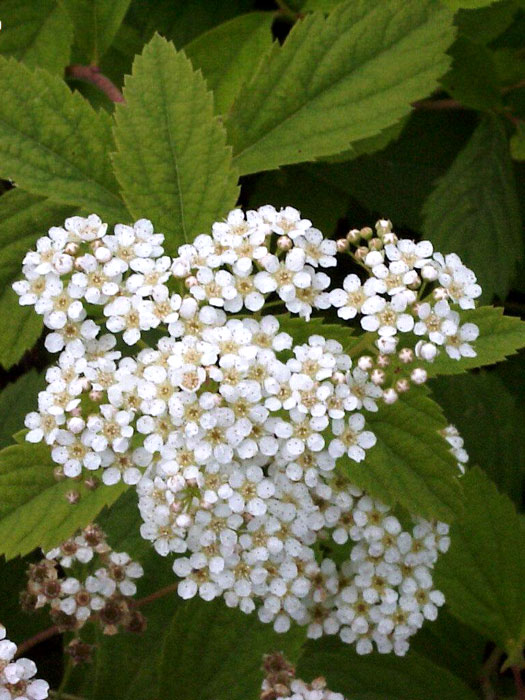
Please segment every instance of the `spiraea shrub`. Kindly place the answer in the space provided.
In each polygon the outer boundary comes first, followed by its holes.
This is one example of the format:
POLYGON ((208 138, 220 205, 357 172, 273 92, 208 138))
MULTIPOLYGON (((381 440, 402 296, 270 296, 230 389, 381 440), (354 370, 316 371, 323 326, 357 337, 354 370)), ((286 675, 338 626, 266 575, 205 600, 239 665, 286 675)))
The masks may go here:
POLYGON ((519 0, 373 0, 207 3, 63 0, 35 2, 0 1, 0 212, 2 309, 0 421, 0 699, 310 700, 524 698, 525 597, 523 385, 519 351, 525 345, 522 232, 525 9, 519 0))

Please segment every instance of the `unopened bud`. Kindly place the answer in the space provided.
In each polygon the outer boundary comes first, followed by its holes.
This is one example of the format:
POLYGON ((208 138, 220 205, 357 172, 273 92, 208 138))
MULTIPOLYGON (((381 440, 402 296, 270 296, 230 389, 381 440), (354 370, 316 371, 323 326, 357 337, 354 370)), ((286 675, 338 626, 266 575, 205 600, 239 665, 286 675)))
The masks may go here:
POLYGON ((75 490, 71 490, 65 493, 65 497, 69 504, 74 505, 75 505, 79 502, 80 498, 80 493, 75 490))
POLYGON ((403 393, 409 390, 410 386, 408 379, 401 379, 396 382, 395 388, 398 393, 403 393))
POLYGON ((376 360, 377 364, 380 368, 384 368, 388 366, 390 363, 390 358, 386 355, 379 355, 376 360))
POLYGON ((360 236, 365 240, 370 240, 373 236, 373 230, 369 227, 363 227, 360 231, 360 236))
POLYGON ((196 277, 192 275, 189 275, 185 280, 185 285, 187 289, 190 289, 199 283, 196 277))
POLYGON ((361 247, 358 247, 355 253, 355 257, 359 260, 364 260, 369 252, 369 251, 368 247, 364 246, 359 246, 361 247))
POLYGON ((412 371, 411 376, 411 380, 416 384, 422 384, 426 382, 428 376, 426 371, 422 368, 417 368, 412 371))
POLYGON ((377 238, 372 238, 369 242, 369 246, 370 250, 377 251, 381 250, 383 247, 383 242, 381 239, 377 238))
POLYGON ((379 385, 385 382, 385 372, 382 370, 376 368, 372 371, 371 376, 371 380, 374 384, 379 385))
POLYGON ((373 358, 370 356, 365 355, 359 358, 357 363, 359 368, 364 371, 368 371, 372 369, 373 365, 373 358))
POLYGON ((287 251, 291 249, 293 245, 292 241, 288 236, 282 235, 284 236, 280 236, 277 240, 277 246, 280 250, 287 251))
POLYGON ((406 347, 401 349, 398 355, 399 358, 402 363, 407 364, 408 364, 413 361, 414 357, 414 353, 413 353, 412 349, 406 347))
POLYGON ((357 244, 359 241, 361 236, 360 235, 360 231, 357 229, 351 229, 347 234, 346 238, 350 245, 351 244, 357 244))
POLYGON ((345 238, 341 238, 336 240, 337 251, 341 253, 346 251, 349 247, 349 241, 345 238))
POLYGON ((383 399, 386 404, 392 404, 396 402, 398 398, 398 395, 394 388, 389 388, 383 392, 383 399))

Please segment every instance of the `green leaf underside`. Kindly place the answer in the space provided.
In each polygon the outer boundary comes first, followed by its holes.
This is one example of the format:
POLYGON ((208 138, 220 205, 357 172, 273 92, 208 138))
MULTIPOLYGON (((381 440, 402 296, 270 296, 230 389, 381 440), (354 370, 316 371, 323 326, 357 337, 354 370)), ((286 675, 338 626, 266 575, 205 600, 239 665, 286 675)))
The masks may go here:
POLYGON ((44 374, 39 375, 36 370, 32 369, 16 381, 9 384, 0 392, 0 449, 13 443, 13 434, 23 429, 26 414, 37 409, 37 401, 38 391, 43 390, 46 385, 44 374))
POLYGON ((515 353, 521 348, 525 347, 525 323, 518 318, 503 315, 503 308, 486 306, 475 309, 462 311, 461 316, 462 323, 475 323, 479 329, 479 336, 474 345, 477 355, 472 358, 462 358, 459 362, 450 358, 443 351, 433 363, 426 366, 429 376, 460 374, 470 369, 496 363, 515 353))
POLYGON ((474 700, 478 697, 465 683, 447 670, 437 665, 418 653, 411 651, 404 657, 397 657, 393 654, 382 654, 376 653, 365 656, 358 656, 353 649, 334 639, 325 638, 308 644, 299 662, 297 676, 309 680, 321 676, 326 677, 328 687, 334 692, 340 692, 347 698, 353 700, 474 700))
POLYGON ((447 522, 451 521, 461 509, 461 493, 457 477, 458 472, 455 459, 449 452, 449 446, 438 433, 448 424, 438 404, 429 398, 426 391, 415 387, 392 405, 382 405, 377 413, 366 412, 367 427, 374 432, 377 438, 377 444, 367 451, 365 460, 359 464, 347 458, 338 461, 338 468, 344 471, 353 483, 389 505, 400 504, 410 512, 428 518, 439 518, 447 522))
POLYGON ((372 136, 396 122, 411 110, 411 103, 431 92, 451 61, 445 53, 454 36, 451 13, 435 0, 350 0, 337 7, 326 19, 322 13, 314 13, 296 24, 282 47, 275 45, 254 76, 238 97, 227 124, 240 174, 273 169, 285 164, 301 162, 347 149, 352 142, 372 136))
POLYGON ((0 452, 0 554, 4 554, 7 559, 26 554, 37 547, 47 550, 68 538, 78 529, 93 521, 102 508, 113 503, 127 487, 123 482, 111 487, 100 485, 96 490, 88 490, 83 484, 67 479, 57 482, 53 474, 55 464, 51 461, 49 447, 41 444, 35 445, 27 444, 9 446, 0 452), (65 494, 73 489, 80 493, 80 500, 73 506, 65 499, 65 494))
POLYGON ((286 635, 276 634, 270 625, 261 623, 255 614, 246 615, 237 609, 227 608, 221 599, 206 603, 198 598, 180 605, 170 625, 162 651, 160 667, 160 690, 159 697, 176 700, 180 697, 180 689, 184 687, 184 700, 245 700, 258 697, 263 677, 261 669, 262 657, 266 653, 279 649, 294 663, 304 639, 304 630, 294 625, 286 635))
POLYGON ((0 103, 0 176, 11 179, 24 189, 36 195, 48 196, 55 202, 83 207, 109 220, 126 221, 129 217, 118 193, 118 188, 111 169, 109 155, 112 145, 110 116, 101 111, 96 113, 78 93, 71 93, 64 81, 42 70, 33 71, 11 59, 0 58, 0 83, 2 87, 2 99, 0 103))
POLYGON ((480 466, 496 484, 499 489, 520 505, 525 484, 525 435, 523 428, 525 421, 525 406, 521 400, 511 393, 509 384, 497 374, 501 366, 495 371, 438 378, 431 383, 432 392, 444 410, 447 417, 457 428, 465 442, 465 446, 471 464, 480 466))
POLYGON ((272 42, 271 25, 273 21, 273 14, 268 12, 255 12, 239 16, 208 31, 184 47, 184 51, 191 61, 194 68, 202 71, 208 87, 214 93, 215 111, 219 114, 227 112, 245 83, 251 77, 262 57, 270 49, 272 42))
POLYGON ((436 568, 436 583, 445 593, 450 610, 458 618, 492 640, 511 656, 518 655, 525 640, 525 549, 525 526, 508 497, 499 493, 488 477, 479 468, 470 470, 464 479, 465 510, 453 525, 451 531, 451 546, 449 552, 440 559, 436 568))
POLYGON ((194 236, 209 229, 212 223, 226 214, 235 204, 238 192, 237 175, 231 164, 231 152, 227 144, 224 130, 213 112, 213 97, 207 90, 202 74, 193 71, 190 61, 182 52, 177 53, 172 44, 156 35, 135 60, 131 77, 126 77, 124 93, 127 104, 117 106, 115 136, 117 147, 114 163, 125 201, 133 215, 150 218, 158 230, 166 233, 166 251, 174 253, 179 245, 193 240, 194 236))
POLYGON ((515 274, 516 264, 523 256, 522 229, 519 207, 506 134, 503 124, 494 117, 487 117, 480 124, 465 147, 459 154, 446 174, 440 179, 423 207, 423 233, 443 252, 455 251, 468 266, 474 269, 484 292, 484 298, 490 300, 495 294, 502 298, 506 296, 515 274))
POLYGON ((39 67, 54 73, 61 73, 69 62, 70 50, 73 39, 73 28, 68 14, 59 0, 4 0, 0 5, 0 19, 2 23, 2 31, 0 31, 0 55, 17 59, 34 68, 39 67))
POLYGON ((79 61, 98 65, 101 58, 110 46, 120 26, 130 4, 130 0, 64 0, 65 6, 74 23, 75 29, 75 42, 77 50, 80 54, 79 61))
POLYGON ((51 202, 43 198, 26 193, 15 188, 0 196, 0 246, 2 252, 0 258, 0 317, 2 321, 2 332, 0 336, 0 364, 8 368, 18 361, 26 350, 32 347, 42 332, 42 320, 32 307, 21 307, 18 302, 18 297, 11 288, 11 284, 18 279, 22 279, 22 261, 27 251, 33 247, 38 237, 45 234, 51 226, 62 224, 65 218, 76 213, 76 209, 51 202))

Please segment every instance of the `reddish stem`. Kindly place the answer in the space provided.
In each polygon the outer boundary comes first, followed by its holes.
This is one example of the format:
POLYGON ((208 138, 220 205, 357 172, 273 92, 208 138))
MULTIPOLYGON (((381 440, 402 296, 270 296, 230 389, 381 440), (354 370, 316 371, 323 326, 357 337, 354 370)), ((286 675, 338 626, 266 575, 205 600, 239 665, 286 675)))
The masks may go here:
POLYGON ((55 625, 41 631, 32 637, 27 639, 18 646, 16 654, 16 658, 22 656, 25 652, 29 650, 38 644, 56 635, 60 634, 59 628, 55 625))
POLYGON ((412 105, 415 109, 432 110, 451 110, 449 109, 463 110, 467 108, 458 101, 451 98, 444 98, 446 99, 432 100, 423 100, 414 102, 412 105))
POLYGON ((66 73, 69 77, 84 81, 92 84, 102 91, 112 102, 121 103, 125 101, 121 92, 113 82, 108 77, 101 73, 99 68, 93 64, 88 66, 77 64, 66 67, 66 73))
POLYGON ((514 678, 514 683, 515 681, 517 700, 525 700, 525 686, 523 677, 521 669, 515 665, 511 667, 514 678))
MULTIPOLYGON (((55 625, 41 631, 32 637, 27 639, 18 646, 16 656, 19 657, 26 652, 38 644, 48 639, 61 633, 57 626, 55 625)), ((167 595, 177 590, 178 582, 168 586, 140 599, 135 602, 135 607, 139 608, 167 595)))

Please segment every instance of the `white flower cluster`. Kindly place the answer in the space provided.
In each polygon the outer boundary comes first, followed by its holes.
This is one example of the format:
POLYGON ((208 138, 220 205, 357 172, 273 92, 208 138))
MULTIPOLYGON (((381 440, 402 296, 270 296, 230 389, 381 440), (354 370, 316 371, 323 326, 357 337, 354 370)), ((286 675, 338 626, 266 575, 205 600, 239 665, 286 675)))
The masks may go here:
POLYGON ((26 658, 15 659, 17 645, 6 638, 6 628, 0 624, 0 700, 43 700, 48 697, 49 686, 46 681, 33 678, 37 672, 36 664, 31 660, 26 658))
POLYGON ((43 561, 29 566, 27 587, 22 600, 24 609, 35 610, 49 604, 52 620, 61 630, 78 630, 89 620, 96 620, 101 624, 105 634, 116 634, 119 625, 129 629, 134 629, 141 620, 140 612, 133 610, 130 598, 136 593, 135 580, 143 575, 143 568, 125 552, 114 552, 107 543, 103 532, 95 525, 90 525, 79 534, 47 553, 43 561), (91 571, 82 579, 70 575, 63 578, 58 571, 78 570, 78 564, 90 566, 91 571))
POLYGON ((265 674, 261 690, 260 700, 345 700, 342 694, 330 691, 326 687, 326 680, 321 677, 314 679, 311 683, 307 683, 295 677, 295 668, 279 653, 265 655, 263 662, 265 674))
POLYGON ((375 644, 382 651, 406 652, 408 639, 442 602, 442 594, 433 590, 430 572, 438 554, 448 546, 447 526, 418 521, 411 532, 404 530, 395 515, 338 476, 336 465, 345 460, 364 462, 377 437, 367 428, 366 413, 378 411, 378 402, 393 403, 401 392, 426 380, 426 371, 413 362, 432 361, 441 346, 454 358, 472 355, 477 327, 459 322, 462 308, 471 308, 480 292, 473 275, 457 257, 435 254, 430 243, 396 239, 389 222, 378 221, 376 238, 369 229, 357 233, 369 243, 349 254, 369 276, 364 282, 354 273, 346 277, 342 289, 329 290, 330 278, 321 270, 336 266, 336 252, 345 252, 357 234, 337 242, 328 240, 292 207, 280 211, 268 206, 245 213, 236 209, 191 244, 181 246, 174 260, 164 254, 162 237, 143 219, 131 226, 117 225, 112 235, 96 216, 67 219, 64 228, 53 228, 24 259, 25 280, 14 284, 22 304, 34 304, 50 331, 45 347, 61 355, 46 374, 47 389, 39 394, 39 410, 27 415, 28 441, 47 441, 60 475, 113 484, 121 480, 137 486, 143 533, 161 555, 179 555, 173 564, 182 597, 223 598, 247 613, 257 608, 260 619, 285 632, 292 620, 307 626, 310 637, 337 633, 364 654, 375 644), (373 336, 367 346, 376 355, 351 358, 339 342, 314 333, 299 343, 283 329, 282 317, 262 314, 274 306, 309 320, 313 310, 334 308, 345 321, 361 314, 361 326, 373 336), (350 542, 348 555, 332 562, 329 541, 334 547, 350 542), (132 357, 126 347, 140 342, 142 348, 132 357), (100 336, 102 317, 109 332, 100 336), (400 336, 405 346, 395 355, 400 336))

